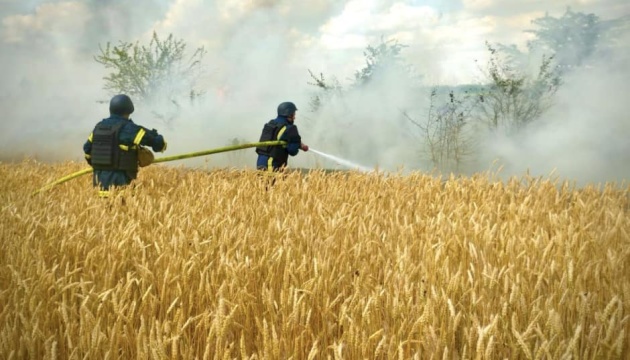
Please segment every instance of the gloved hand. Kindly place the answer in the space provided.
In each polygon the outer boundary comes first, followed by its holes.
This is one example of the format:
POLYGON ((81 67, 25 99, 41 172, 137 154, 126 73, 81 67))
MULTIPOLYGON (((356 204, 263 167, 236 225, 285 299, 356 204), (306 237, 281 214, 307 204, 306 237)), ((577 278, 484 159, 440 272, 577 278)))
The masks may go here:
POLYGON ((304 144, 305 143, 301 143, 300 148, 303 151, 307 152, 309 149, 308 145, 304 144))
POLYGON ((167 143, 163 136, 161 135, 157 135, 154 139, 151 147, 154 152, 165 152, 165 151, 167 147, 167 143))

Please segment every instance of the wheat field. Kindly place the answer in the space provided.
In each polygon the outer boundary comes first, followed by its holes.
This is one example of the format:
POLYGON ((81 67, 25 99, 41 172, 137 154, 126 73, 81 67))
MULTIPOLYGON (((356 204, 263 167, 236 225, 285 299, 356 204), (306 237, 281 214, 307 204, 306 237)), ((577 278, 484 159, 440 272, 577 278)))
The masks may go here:
POLYGON ((559 180, 524 177, 500 181, 487 174, 443 180, 423 174, 394 175, 349 173, 290 173, 267 188, 268 179, 253 170, 197 170, 157 165, 142 169, 135 187, 115 192, 107 199, 97 197, 89 174, 33 196, 33 190, 84 167, 81 163, 46 164, 27 160, 1 164, 0 358, 11 359, 628 359, 630 352, 630 187, 614 184, 578 188, 559 180))

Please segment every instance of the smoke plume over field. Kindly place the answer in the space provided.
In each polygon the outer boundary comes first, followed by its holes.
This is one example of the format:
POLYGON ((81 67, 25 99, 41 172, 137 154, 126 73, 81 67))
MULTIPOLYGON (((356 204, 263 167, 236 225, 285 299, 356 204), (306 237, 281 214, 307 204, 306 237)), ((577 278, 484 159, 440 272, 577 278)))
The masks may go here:
MULTIPOLYGON (((308 70, 336 79, 344 86, 350 85, 355 71, 365 66, 363 51, 383 39, 396 39, 407 46, 401 54, 416 70, 425 86, 481 83, 481 75, 474 60, 485 61, 484 41, 523 45, 532 35, 522 31, 532 27, 530 21, 545 14, 560 16, 568 4, 575 11, 594 13, 604 19, 630 14, 630 6, 623 0, 567 1, 561 6, 529 1, 504 2, 407 0, 349 1, 317 0, 302 2, 275 0, 237 1, 164 0, 160 1, 28 1, 8 0, 0 6, 0 64, 4 70, 0 90, 0 105, 4 117, 0 124, 0 156, 3 160, 34 156, 47 161, 82 160, 81 146, 97 120, 107 116, 107 101, 111 95, 103 90, 104 68, 93 59, 102 44, 119 41, 148 43, 154 30, 161 38, 171 34, 185 41, 191 51, 202 45, 207 51, 197 85, 206 92, 195 104, 183 104, 174 112, 172 104, 138 104, 132 118, 139 124, 160 130, 169 142, 169 155, 224 146, 234 141, 256 142, 264 122, 275 116, 276 106, 283 101, 294 101, 299 107, 297 122, 305 142, 314 148, 363 164, 389 170, 401 168, 429 170, 432 166, 421 153, 422 138, 412 124, 400 120, 401 111, 412 109, 419 117, 428 106, 428 94, 407 92, 406 79, 398 74, 387 75, 360 91, 349 92, 341 99, 333 99, 317 112, 310 111, 309 103, 315 90, 308 70), (174 119, 167 124, 154 114, 172 113, 174 119)), ((627 179, 630 175, 629 121, 624 97, 630 90, 627 46, 619 45, 608 55, 565 78, 554 105, 534 127, 516 137, 484 136, 478 145, 478 155, 464 171, 482 171, 501 164, 505 174, 548 174, 555 170, 558 175, 583 182, 627 179)), ((252 149, 238 153, 180 162, 185 165, 199 165, 252 167, 256 160, 252 149)), ((290 160, 292 167, 333 166, 308 152, 290 160)))

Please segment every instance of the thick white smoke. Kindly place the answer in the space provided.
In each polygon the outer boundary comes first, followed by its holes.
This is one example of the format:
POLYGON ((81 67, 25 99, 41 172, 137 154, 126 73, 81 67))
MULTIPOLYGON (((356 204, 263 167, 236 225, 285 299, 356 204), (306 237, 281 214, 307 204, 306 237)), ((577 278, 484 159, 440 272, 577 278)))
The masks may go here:
MULTIPOLYGON (((163 133, 169 142, 169 155, 218 147, 237 142, 257 142, 263 123, 275 116, 276 106, 283 101, 294 101, 299 107, 297 122, 305 142, 315 148, 366 165, 387 169, 430 169, 430 164, 421 156, 418 129, 400 117, 402 111, 411 109, 417 117, 428 108, 428 93, 407 91, 406 80, 394 73, 359 91, 350 91, 315 113, 308 108, 314 90, 308 70, 337 78, 345 86, 350 85, 354 71, 364 66, 363 50, 383 38, 396 39, 408 46, 402 54, 423 76, 423 85, 469 83, 479 81, 475 58, 483 62, 485 40, 524 44, 528 37, 522 32, 532 19, 549 10, 555 17, 561 15, 565 7, 541 8, 550 5, 531 1, 510 2, 510 6, 493 1, 467 1, 321 0, 300 2, 278 0, 236 1, 167 0, 155 1, 13 1, 4 1, 0 13, 0 64, 5 71, 0 86, 0 103, 4 118, 0 125, 1 159, 18 159, 29 155, 52 161, 82 159, 81 147, 96 121, 107 116, 107 101, 110 95, 102 89, 106 70, 93 59, 102 44, 121 41, 148 43, 154 30, 163 38, 170 34, 187 42, 189 51, 203 45, 208 52, 197 84, 207 92, 198 102, 175 108, 170 104, 138 104, 133 120, 163 133), (154 114, 172 114, 173 121, 167 124, 154 114)), ((558 93, 556 104, 530 132, 518 138, 493 138, 483 141, 481 155, 468 171, 486 171, 498 158, 507 174, 520 174, 526 170, 543 175, 555 170, 562 176, 585 181, 620 180, 628 177, 627 117, 622 98, 628 91, 628 63, 620 59, 615 65, 605 63, 571 75, 558 93)), ((230 154, 197 159, 171 164, 252 167, 256 159, 252 149, 230 154)), ((594 12, 604 18, 630 12, 625 1, 604 0, 591 2, 570 1, 574 11, 594 12)), ((291 159, 291 167, 333 165, 307 152, 291 159)))
POLYGON ((499 159, 506 175, 522 173, 528 171, 537 176, 553 174, 562 178, 574 179, 580 183, 613 181, 620 182, 630 178, 630 143, 627 138, 630 133, 630 117, 624 100, 629 89, 630 69, 612 66, 621 59, 613 57, 606 60, 601 60, 594 66, 569 75, 557 95, 555 105, 528 131, 517 137, 489 137, 484 144, 484 155, 486 162, 492 159, 499 159))

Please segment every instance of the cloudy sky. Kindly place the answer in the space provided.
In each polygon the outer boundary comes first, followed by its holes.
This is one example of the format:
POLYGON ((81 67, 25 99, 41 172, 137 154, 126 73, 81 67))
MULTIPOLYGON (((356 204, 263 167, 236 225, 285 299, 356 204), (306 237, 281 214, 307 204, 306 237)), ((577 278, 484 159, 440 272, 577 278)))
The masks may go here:
POLYGON ((523 30, 531 28, 531 20, 548 13, 559 17, 568 6, 577 11, 592 12, 604 19, 630 13, 630 4, 623 0, 578 0, 556 1, 519 0, 511 1, 473 0, 405 0, 311 0, 302 2, 285 0, 224 0, 220 1, 184 0, 143 0, 131 2, 120 0, 49 1, 35 0, 2 0, 0 11, 0 46, 4 49, 18 48, 88 57, 95 52, 99 43, 145 39, 155 30, 162 34, 172 33, 193 45, 204 45, 221 59, 221 53, 238 51, 237 46, 249 48, 259 40, 266 46, 277 45, 264 51, 284 51, 290 57, 286 61, 297 61, 305 68, 333 69, 341 74, 351 72, 361 65, 363 49, 383 37, 396 39, 410 46, 408 54, 417 65, 430 68, 437 82, 469 81, 474 75, 475 67, 470 60, 483 57, 483 45, 485 40, 522 45, 529 37, 523 30))
MULTIPOLYGON (((194 135, 179 128, 173 139, 182 138, 181 151, 211 148, 238 137, 256 140, 263 121, 274 114, 276 104, 289 98, 304 105, 308 98, 309 70, 335 77, 344 83, 363 63, 363 50, 381 39, 396 39, 407 46, 404 56, 433 84, 453 84, 476 82, 479 76, 476 60, 484 60, 484 41, 522 45, 532 36, 523 31, 532 28, 531 20, 548 13, 559 18, 568 7, 575 11, 595 14, 604 20, 630 14, 630 5, 627 0, 578 0, 556 1, 528 0, 345 0, 141 0, 135 1, 113 0, 0 0, 0 64, 4 70, 0 91, 0 105, 5 116, 1 126, 3 144, 0 148, 4 157, 43 152, 56 159, 77 159, 83 138, 97 120, 105 116, 106 108, 97 102, 110 97, 102 89, 105 70, 92 59, 104 43, 123 41, 148 41, 153 31, 165 36, 170 33, 186 41, 191 49, 202 45, 208 52, 205 59, 205 75, 201 80, 209 95, 207 107, 185 115, 197 118, 194 134, 199 142, 183 140, 194 135), (213 98, 226 93, 231 94, 232 102, 226 105, 213 98), (199 118, 215 119, 213 124, 199 122, 199 118)), ((138 122, 149 127, 160 127, 160 122, 151 118, 148 111, 139 109, 135 115, 138 122)))

